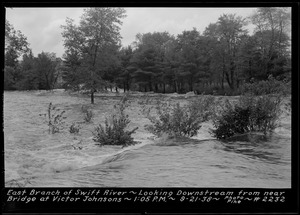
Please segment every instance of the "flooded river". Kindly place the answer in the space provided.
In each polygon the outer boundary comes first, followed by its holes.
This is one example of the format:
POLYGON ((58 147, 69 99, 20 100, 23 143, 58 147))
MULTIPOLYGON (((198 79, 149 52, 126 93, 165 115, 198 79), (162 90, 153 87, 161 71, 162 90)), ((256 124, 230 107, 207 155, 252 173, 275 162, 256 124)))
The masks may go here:
POLYGON ((153 139, 152 135, 144 130, 143 126, 149 122, 139 111, 138 97, 133 99, 128 111, 131 121, 130 127, 140 127, 133 136, 140 144, 124 148, 117 146, 97 146, 93 140, 92 132, 98 123, 103 123, 105 118, 111 111, 112 107, 118 100, 114 94, 101 95, 95 98, 95 105, 90 107, 96 115, 91 123, 85 123, 81 105, 89 105, 90 100, 88 96, 71 95, 62 91, 53 92, 35 91, 31 92, 4 92, 4 134, 5 166, 5 187, 12 187, 116 187, 242 187, 265 188, 291 188, 291 116, 286 116, 281 119, 281 123, 272 136, 265 137, 260 135, 247 135, 241 138, 225 142, 214 140, 209 131, 211 123, 205 123, 196 137, 189 140, 180 140, 153 139), (39 114, 45 114, 50 102, 58 108, 65 111, 66 120, 60 133, 53 134, 48 133, 47 119, 39 114), (81 128, 79 134, 69 134, 69 126, 75 122, 79 123, 81 128), (172 144, 163 144, 167 141, 172 144))

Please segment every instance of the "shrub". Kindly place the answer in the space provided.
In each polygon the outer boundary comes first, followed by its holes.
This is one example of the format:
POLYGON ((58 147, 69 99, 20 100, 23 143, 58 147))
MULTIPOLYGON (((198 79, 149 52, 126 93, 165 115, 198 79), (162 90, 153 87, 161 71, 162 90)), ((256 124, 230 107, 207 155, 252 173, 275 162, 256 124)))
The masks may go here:
POLYGON ((90 122, 91 122, 94 116, 94 114, 92 110, 89 110, 88 106, 83 105, 81 109, 84 114, 84 121, 89 123, 90 122))
POLYGON ((240 91, 239 88, 234 90, 233 90, 226 84, 225 84, 223 89, 221 86, 199 86, 195 87, 195 88, 194 92, 198 95, 214 95, 229 96, 233 96, 240 95, 240 91))
POLYGON ((201 97, 200 99, 191 101, 186 105, 182 106, 178 103, 172 105, 169 103, 163 103, 159 101, 156 105, 156 111, 158 118, 155 116, 151 116, 149 110, 147 118, 151 121, 152 125, 146 125, 146 129, 155 135, 160 136, 164 133, 166 133, 169 135, 177 137, 191 137, 197 135, 198 131, 201 127, 201 123, 209 119, 209 117, 212 113, 213 109, 214 98, 211 96, 206 97, 201 97))
POLYGON ((80 126, 78 125, 75 124, 77 123, 72 123, 70 127, 69 128, 69 132, 71 133, 78 134, 80 129, 80 126))
POLYGON ((49 128, 49 134, 52 133, 52 134, 60 132, 61 128, 62 130, 62 125, 66 122, 62 121, 67 118, 62 115, 66 112, 64 110, 62 111, 54 106, 53 106, 51 102, 50 102, 48 106, 48 109, 46 114, 40 114, 40 116, 42 116, 46 117, 48 126, 49 128))
POLYGON ((276 80, 273 76, 270 75, 267 80, 251 83, 247 83, 242 86, 241 89, 242 94, 258 95, 277 94, 284 94, 282 95, 290 94, 291 92, 291 83, 289 82, 280 81, 276 80))
POLYGON ((96 145, 122 145, 123 147, 136 144, 136 143, 131 135, 139 128, 135 128, 131 130, 125 130, 129 123, 130 123, 129 116, 125 114, 125 110, 127 106, 127 96, 124 96, 118 104, 114 106, 114 112, 110 117, 105 119, 104 127, 100 124, 96 127, 94 133, 93 131, 94 136, 93 140, 99 143, 96 145))
POLYGON ((277 122, 281 113, 280 107, 282 99, 280 96, 262 96, 258 97, 252 96, 241 96, 237 104, 232 104, 227 101, 220 115, 215 116, 213 123, 214 127, 216 128, 213 132, 214 136, 219 139, 225 139, 232 136, 249 132, 262 132, 265 134, 268 132, 272 132, 277 126, 277 122))

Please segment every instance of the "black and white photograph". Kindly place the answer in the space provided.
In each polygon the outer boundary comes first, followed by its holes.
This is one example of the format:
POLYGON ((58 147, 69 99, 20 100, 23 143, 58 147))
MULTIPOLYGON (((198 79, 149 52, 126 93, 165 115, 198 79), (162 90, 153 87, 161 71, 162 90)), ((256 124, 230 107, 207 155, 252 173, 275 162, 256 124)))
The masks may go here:
POLYGON ((292 185, 292 120, 291 111, 292 95, 291 36, 292 30, 291 7, 69 7, 5 7, 5 45, 3 109, 4 157, 4 184, 6 188, 84 187, 88 188, 105 187, 198 188, 271 188, 290 189, 292 185))

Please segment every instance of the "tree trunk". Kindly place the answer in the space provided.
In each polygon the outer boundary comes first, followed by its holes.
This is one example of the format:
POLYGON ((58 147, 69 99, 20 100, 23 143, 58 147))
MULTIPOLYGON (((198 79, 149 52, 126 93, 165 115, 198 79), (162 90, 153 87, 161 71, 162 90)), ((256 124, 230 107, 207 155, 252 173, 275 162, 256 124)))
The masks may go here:
POLYGON ((95 90, 91 89, 91 104, 94 104, 94 91, 95 90))
POLYGON ((155 92, 158 92, 158 84, 156 83, 154 87, 155 87, 155 92))
POLYGON ((167 84, 163 83, 163 93, 167 92, 166 91, 166 85, 167 84))
POLYGON ((236 81, 234 75, 235 77, 235 66, 233 61, 232 60, 230 67, 230 74, 231 78, 230 76, 231 80, 231 89, 234 90, 235 90, 236 86, 235 87, 236 84, 235 83, 236 81))
POLYGON ((221 84, 222 90, 224 90, 224 86, 225 72, 225 64, 224 59, 223 57, 223 62, 222 75, 222 79, 221 84))
POLYGON ((150 79, 149 84, 149 91, 153 91, 152 87, 152 83, 150 79))
POLYGON ((130 89, 130 85, 129 82, 126 83, 127 91, 131 90, 130 89))
POLYGON ((226 79, 228 84, 231 89, 232 89, 232 85, 230 77, 229 79, 229 75, 226 71, 226 79))
POLYGON ((193 78, 191 78, 190 81, 190 91, 193 92, 193 78))
POLYGON ((174 92, 177 92, 177 85, 176 81, 173 82, 174 92))

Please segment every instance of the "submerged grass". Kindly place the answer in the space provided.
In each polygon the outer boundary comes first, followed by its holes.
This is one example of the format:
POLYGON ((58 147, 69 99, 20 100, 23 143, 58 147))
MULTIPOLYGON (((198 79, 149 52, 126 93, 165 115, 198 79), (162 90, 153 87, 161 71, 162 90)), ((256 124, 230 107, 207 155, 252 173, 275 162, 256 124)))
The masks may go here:
POLYGON ((249 95, 245 96, 241 96, 236 104, 231 103, 227 100, 221 112, 216 114, 213 120, 213 124, 215 128, 212 132, 215 137, 219 139, 225 139, 233 136, 239 134, 243 134, 249 132, 261 132, 265 134, 274 130, 278 125, 278 121, 280 116, 282 112, 280 107, 282 103, 282 96, 279 95, 275 96, 254 96, 249 95))

